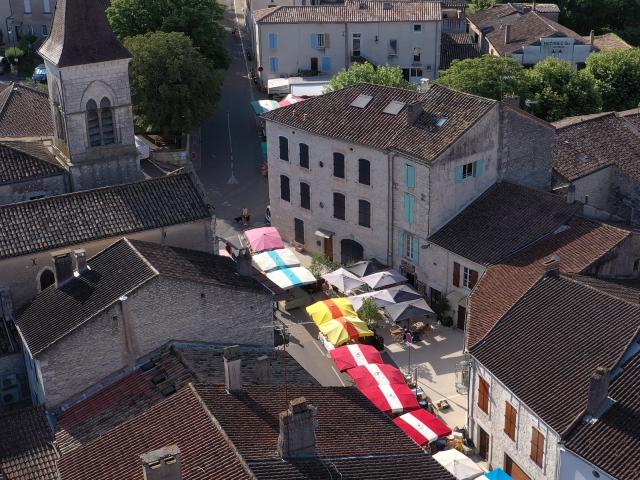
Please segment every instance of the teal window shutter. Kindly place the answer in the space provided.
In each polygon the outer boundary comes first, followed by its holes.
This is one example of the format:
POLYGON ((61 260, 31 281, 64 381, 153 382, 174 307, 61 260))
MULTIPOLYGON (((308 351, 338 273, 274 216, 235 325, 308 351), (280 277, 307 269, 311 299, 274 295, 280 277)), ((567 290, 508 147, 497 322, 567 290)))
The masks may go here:
POLYGON ((398 256, 403 257, 404 255, 404 250, 405 234, 404 230, 398 230, 397 240, 398 244, 398 256))
POLYGON ((410 223, 413 223, 415 218, 415 202, 416 200, 414 196, 408 193, 405 193, 404 202, 404 212, 405 220, 410 223))
POLYGON ((462 182, 463 180, 463 166, 461 165, 455 167, 455 182, 458 183, 462 182))
POLYGON ((274 49, 276 49, 278 46, 278 38, 276 33, 269 33, 269 48, 274 49))
POLYGON ((331 58, 329 57, 322 57, 321 68, 322 72, 327 73, 331 73, 332 69, 331 64, 331 58))
POLYGON ((315 49, 319 48, 318 47, 317 37, 317 33, 312 33, 311 36, 311 47, 315 49))
POLYGON ((415 166, 407 164, 405 166, 405 178, 406 186, 409 188, 415 188, 416 183, 415 170, 415 166))
POLYGON ((417 264, 419 261, 419 241, 417 237, 413 236, 412 239, 412 250, 413 256, 411 260, 415 263, 417 264))
POLYGON ((279 65, 278 58, 274 57, 271 57, 270 60, 270 68, 271 72, 276 73, 279 71, 279 65))
POLYGON ((482 175, 483 171, 483 167, 484 161, 482 160, 478 160, 476 163, 475 173, 475 177, 479 177, 482 175))
POLYGON ((410 222, 409 212, 410 208, 410 195, 407 193, 405 193, 404 200, 404 217, 407 222, 410 222))

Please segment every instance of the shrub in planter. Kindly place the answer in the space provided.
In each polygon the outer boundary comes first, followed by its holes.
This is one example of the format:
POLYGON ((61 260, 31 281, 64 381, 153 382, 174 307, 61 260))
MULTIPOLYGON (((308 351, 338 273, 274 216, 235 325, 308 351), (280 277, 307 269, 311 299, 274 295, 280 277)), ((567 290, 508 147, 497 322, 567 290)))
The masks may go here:
POLYGON ((367 323, 369 327, 373 329, 377 328, 380 315, 378 307, 374 300, 371 298, 366 298, 363 302, 361 307, 358 311, 358 316, 367 323))
POLYGON ((14 64, 16 59, 21 59, 25 54, 24 50, 23 50, 18 47, 11 47, 5 50, 5 57, 13 64, 14 64))

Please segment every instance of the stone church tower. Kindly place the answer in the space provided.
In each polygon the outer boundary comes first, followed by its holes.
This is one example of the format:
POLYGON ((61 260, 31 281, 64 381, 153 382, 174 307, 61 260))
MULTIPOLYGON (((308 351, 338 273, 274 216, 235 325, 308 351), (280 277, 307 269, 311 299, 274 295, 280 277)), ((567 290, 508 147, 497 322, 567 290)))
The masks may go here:
POLYGON ((46 64, 50 102, 55 128, 54 148, 56 156, 70 169, 72 187, 74 191, 130 182, 142 179, 135 143, 132 108, 128 72, 131 55, 119 41, 109 26, 104 9, 104 2, 97 0, 58 0, 50 35, 39 51, 46 64))

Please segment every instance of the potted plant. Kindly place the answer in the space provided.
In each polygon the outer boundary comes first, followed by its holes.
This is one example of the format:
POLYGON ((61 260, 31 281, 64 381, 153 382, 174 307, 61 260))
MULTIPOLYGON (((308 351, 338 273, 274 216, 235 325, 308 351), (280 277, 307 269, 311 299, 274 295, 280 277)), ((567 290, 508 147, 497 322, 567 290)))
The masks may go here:
POLYGON ((372 298, 366 298, 363 302, 361 307, 358 311, 358 316, 367 323, 368 326, 374 331, 378 326, 379 321, 380 317, 380 313, 377 305, 372 298))

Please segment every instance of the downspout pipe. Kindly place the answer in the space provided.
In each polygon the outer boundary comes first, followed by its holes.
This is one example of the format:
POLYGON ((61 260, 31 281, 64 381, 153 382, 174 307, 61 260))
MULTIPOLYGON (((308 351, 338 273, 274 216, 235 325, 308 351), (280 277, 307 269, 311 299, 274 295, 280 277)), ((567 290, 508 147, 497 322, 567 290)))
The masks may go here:
POLYGON ((395 252, 394 243, 394 196, 393 192, 394 180, 394 159, 397 155, 392 152, 387 152, 388 166, 388 203, 387 201, 388 209, 388 230, 387 266, 393 266, 394 250, 395 252))

